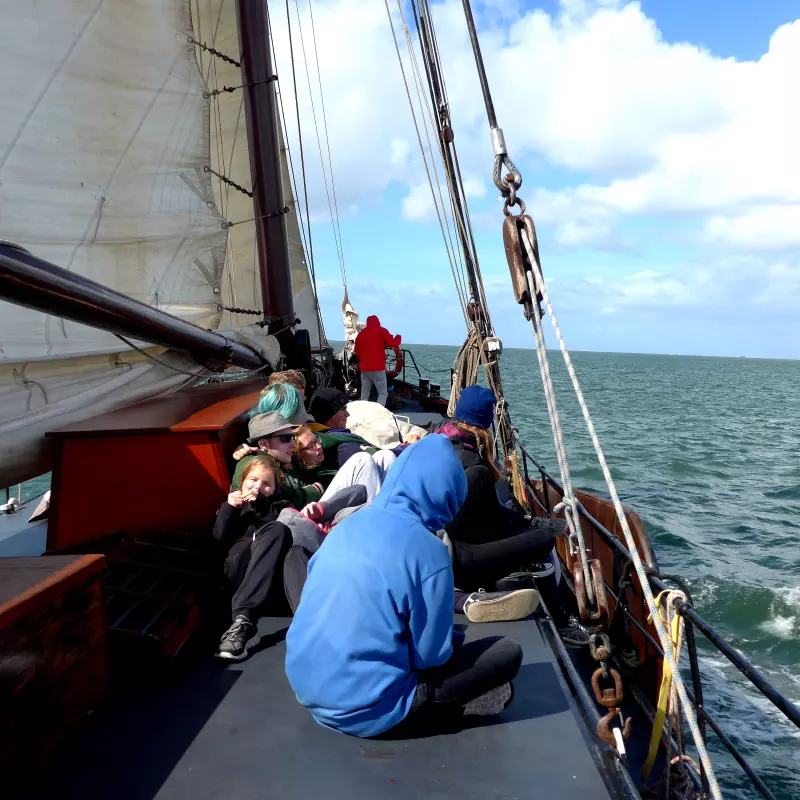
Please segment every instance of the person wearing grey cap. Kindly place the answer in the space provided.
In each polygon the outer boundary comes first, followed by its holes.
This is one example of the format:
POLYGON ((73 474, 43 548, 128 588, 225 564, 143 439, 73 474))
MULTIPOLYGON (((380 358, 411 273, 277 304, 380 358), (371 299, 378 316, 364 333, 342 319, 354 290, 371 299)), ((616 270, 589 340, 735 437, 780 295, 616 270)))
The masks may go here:
POLYGON ((247 445, 237 449, 234 458, 243 451, 247 454, 239 458, 231 483, 231 492, 241 489, 242 476, 247 465, 258 452, 265 452, 279 462, 283 471, 283 490, 285 495, 296 508, 301 509, 310 503, 319 501, 324 490, 320 483, 305 484, 291 473, 292 459, 296 446, 292 425, 276 411, 255 415, 249 422, 247 445))

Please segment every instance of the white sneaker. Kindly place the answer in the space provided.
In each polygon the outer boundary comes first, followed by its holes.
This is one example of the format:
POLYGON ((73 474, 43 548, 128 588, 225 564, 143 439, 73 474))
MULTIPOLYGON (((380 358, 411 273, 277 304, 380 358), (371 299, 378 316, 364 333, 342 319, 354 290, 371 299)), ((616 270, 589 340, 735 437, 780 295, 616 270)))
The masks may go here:
POLYGON ((512 621, 526 618, 538 607, 540 598, 538 590, 528 588, 511 591, 488 593, 482 590, 469 596, 464 605, 464 613, 469 621, 477 623, 503 621, 512 621))

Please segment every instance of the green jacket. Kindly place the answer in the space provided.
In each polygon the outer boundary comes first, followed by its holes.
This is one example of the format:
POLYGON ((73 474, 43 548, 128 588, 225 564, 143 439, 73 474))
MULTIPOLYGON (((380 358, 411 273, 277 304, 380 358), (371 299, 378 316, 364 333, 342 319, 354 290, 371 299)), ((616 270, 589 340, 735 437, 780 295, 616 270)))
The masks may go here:
POLYGON ((362 451, 370 455, 374 454, 380 450, 361 437, 347 430, 330 428, 317 433, 322 445, 324 456, 324 460, 320 469, 332 471, 334 473, 355 453, 362 451))
MULTIPOLYGON (((284 470, 282 492, 285 498, 297 509, 301 509, 309 503, 319 501, 321 493, 318 486, 305 484, 297 475, 294 470, 288 471, 284 470)), ((237 464, 231 483, 230 492, 241 490, 242 475, 247 464, 256 454, 251 454, 242 458, 237 464)))

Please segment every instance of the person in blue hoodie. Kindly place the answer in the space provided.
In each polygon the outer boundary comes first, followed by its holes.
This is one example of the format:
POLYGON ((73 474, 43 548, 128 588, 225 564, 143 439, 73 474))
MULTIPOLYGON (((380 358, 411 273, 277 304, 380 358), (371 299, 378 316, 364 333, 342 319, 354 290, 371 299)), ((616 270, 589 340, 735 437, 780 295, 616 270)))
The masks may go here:
POLYGON ((369 737, 385 734, 410 735, 417 725, 465 714, 499 713, 512 698, 511 682, 520 668, 522 653, 520 646, 508 638, 493 637, 465 644, 453 628, 453 574, 448 549, 436 535, 450 521, 466 497, 466 477, 451 442, 443 436, 430 436, 408 448, 392 467, 375 501, 336 526, 310 561, 307 581, 287 637, 286 673, 299 702, 323 725, 354 736, 369 737))

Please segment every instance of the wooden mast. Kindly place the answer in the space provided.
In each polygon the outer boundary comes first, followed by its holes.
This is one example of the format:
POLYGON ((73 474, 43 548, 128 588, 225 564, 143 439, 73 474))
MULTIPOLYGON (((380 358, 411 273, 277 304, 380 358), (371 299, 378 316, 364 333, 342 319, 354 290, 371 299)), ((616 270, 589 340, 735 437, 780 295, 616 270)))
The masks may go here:
POLYGON ((293 332, 287 328, 295 323, 286 220, 287 209, 282 186, 280 151, 280 139, 276 91, 277 76, 273 75, 267 0, 237 0, 237 13, 240 45, 243 92, 252 181, 256 237, 263 308, 269 332, 277 334, 284 353, 291 362, 295 349, 293 332))

